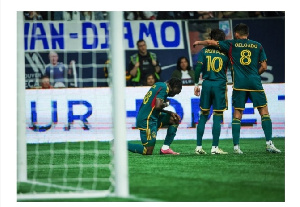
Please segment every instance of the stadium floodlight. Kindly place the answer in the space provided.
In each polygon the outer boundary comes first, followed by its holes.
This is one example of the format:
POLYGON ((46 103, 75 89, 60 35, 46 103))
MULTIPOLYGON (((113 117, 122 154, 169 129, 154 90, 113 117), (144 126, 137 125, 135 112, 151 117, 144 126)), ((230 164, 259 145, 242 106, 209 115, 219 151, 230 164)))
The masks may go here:
MULTIPOLYGON (((25 50, 25 41, 29 39, 28 35, 32 35, 31 39, 37 44, 44 41, 51 40, 51 37, 41 37, 41 33, 35 36, 31 33, 24 36, 26 29, 39 30, 45 24, 52 25, 57 34, 62 31, 54 27, 59 27, 58 22, 24 22, 23 12, 17 12, 18 30, 17 38, 18 55, 17 72, 18 92, 17 113, 18 111, 17 132, 17 201, 34 200, 84 198, 95 198, 111 196, 120 197, 129 197, 128 168, 125 117, 126 119, 125 102, 125 58, 123 44, 123 12, 109 12, 109 30, 115 32, 110 32, 110 49, 101 53, 111 60, 110 75, 110 87, 98 88, 98 83, 108 81, 97 78, 97 72, 104 64, 99 64, 97 49, 71 51, 78 54, 78 61, 70 63, 74 76, 74 84, 72 89, 65 88, 55 89, 33 89, 25 90, 25 78, 26 59, 29 66, 36 64, 35 71, 46 67, 40 53, 49 54, 49 49, 40 51, 36 48, 32 51, 25 50), (93 108, 91 104, 84 100, 87 94, 82 94, 82 88, 84 81, 82 77, 85 67, 82 61, 87 53, 91 53, 92 71, 93 88, 87 89, 94 93, 88 97, 97 103, 110 103, 111 108, 106 108, 102 114, 93 111, 94 120, 92 131, 89 127, 84 121, 86 116, 91 116, 93 108), (70 117, 77 117, 83 126, 78 127, 70 126, 70 117), (56 115, 58 111, 66 112, 67 126, 60 120, 64 117, 56 115), (96 92, 101 89, 105 93, 106 97, 99 97, 96 92), (82 114, 72 116, 75 107, 82 114), (51 123, 46 125, 48 115, 52 118, 51 123), (105 134, 111 134, 112 139, 105 139, 105 134), (63 100, 66 105, 58 104, 58 100, 63 100), (83 130, 90 138, 85 140, 83 130), (66 136, 74 136, 73 140, 68 140, 66 136), (74 101, 74 97, 79 97, 79 101, 74 101)), ((60 52, 63 56, 64 62, 70 61, 70 52, 60 48, 60 52)), ((69 24, 83 25, 77 19, 69 24)), ((70 38, 69 34, 63 35, 70 38)), ((90 39, 94 38, 93 33, 90 39)))

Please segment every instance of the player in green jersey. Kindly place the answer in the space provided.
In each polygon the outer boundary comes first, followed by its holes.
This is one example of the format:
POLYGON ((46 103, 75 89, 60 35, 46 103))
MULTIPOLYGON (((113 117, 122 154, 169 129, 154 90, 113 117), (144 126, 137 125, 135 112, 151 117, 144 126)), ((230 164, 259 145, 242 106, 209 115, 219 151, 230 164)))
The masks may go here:
POLYGON ((234 149, 234 153, 240 154, 244 153, 240 149, 239 145, 241 122, 243 111, 245 108, 245 104, 248 98, 252 100, 254 108, 257 108, 261 116, 262 126, 266 140, 266 151, 274 153, 280 153, 281 151, 275 147, 272 141, 272 124, 268 109, 266 96, 262 84, 260 75, 267 70, 267 58, 264 50, 262 46, 259 42, 248 39, 249 33, 249 27, 245 24, 242 23, 235 26, 234 31, 233 30, 235 39, 231 40, 217 41, 212 40, 198 41, 194 42, 194 46, 198 45, 215 46, 227 53, 232 65, 233 75, 233 93, 232 97, 234 109, 234 113, 232 123, 232 130, 234 149), (256 67, 260 64, 259 68, 256 67))
MULTIPOLYGON (((195 70, 195 81, 196 85, 194 89, 194 95, 199 96, 200 94, 200 89, 198 85, 199 78, 201 71, 203 74, 203 80, 201 93, 200 104, 201 112, 197 129, 197 146, 195 150, 195 154, 207 154, 202 147, 202 140, 211 105, 213 105, 213 126, 212 131, 213 139, 212 143, 211 154, 229 154, 218 147, 219 143, 219 139, 221 130, 221 123, 223 120, 223 111, 227 110, 227 78, 226 74, 229 63, 229 59, 226 54, 222 52, 218 49, 212 46, 207 46, 200 51, 198 58, 197 64, 195 70)), ((225 40, 225 34, 222 30, 218 29, 213 29, 210 34, 211 39, 216 41, 221 40, 225 40)))
POLYGON ((168 127, 166 137, 164 141, 164 144, 160 150, 160 154, 180 154, 174 151, 169 147, 173 141, 177 131, 177 128, 181 119, 179 115, 171 111, 163 110, 163 108, 169 106, 169 102, 166 97, 173 97, 181 92, 182 87, 182 83, 180 79, 176 78, 172 78, 166 82, 158 82, 153 85, 147 93, 144 98, 139 110, 137 117, 137 127, 140 131, 140 137, 143 145, 137 144, 128 143, 128 150, 135 153, 139 153, 145 155, 151 155, 155 146, 157 132, 160 127, 164 126, 168 127))

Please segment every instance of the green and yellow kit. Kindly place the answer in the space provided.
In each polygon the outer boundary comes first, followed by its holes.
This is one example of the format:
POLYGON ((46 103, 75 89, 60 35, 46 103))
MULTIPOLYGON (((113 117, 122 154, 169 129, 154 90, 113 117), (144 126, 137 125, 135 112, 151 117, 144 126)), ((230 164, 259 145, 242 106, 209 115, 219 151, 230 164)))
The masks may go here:
POLYGON ((227 69, 230 63, 227 55, 219 50, 212 46, 209 46, 202 49, 199 54, 197 64, 195 71, 195 83, 198 83, 200 74, 202 71, 202 77, 204 80, 202 84, 201 96, 200 101, 200 107, 202 111, 206 111, 210 110, 211 105, 213 105, 213 111, 223 111, 227 109, 227 79, 226 72, 227 74, 227 69))
POLYGON ((167 100, 169 89, 166 83, 162 82, 156 82, 150 89, 145 96, 139 110, 137 117, 136 126, 140 130, 140 134, 141 140, 144 146, 154 146, 156 139, 157 131, 161 126, 169 124, 170 114, 164 113, 160 111, 155 109, 156 99, 161 99, 165 102, 167 100))
POLYGON ((254 107, 262 107, 266 105, 267 101, 261 81, 258 64, 267 60, 266 54, 261 44, 255 41, 247 39, 235 39, 231 40, 218 41, 218 45, 220 50, 227 52, 227 53, 232 65, 233 89, 233 105, 235 108, 244 109, 248 96, 253 102, 254 107))

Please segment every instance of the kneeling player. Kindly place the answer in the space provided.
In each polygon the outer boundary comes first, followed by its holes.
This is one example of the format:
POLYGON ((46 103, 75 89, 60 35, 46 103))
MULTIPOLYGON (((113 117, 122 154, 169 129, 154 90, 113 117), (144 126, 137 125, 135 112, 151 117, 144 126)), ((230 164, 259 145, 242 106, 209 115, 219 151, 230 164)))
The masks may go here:
POLYGON ((154 149, 156 141, 156 137, 158 129, 163 126, 168 126, 167 133, 164 144, 160 150, 160 154, 180 154, 174 151, 169 147, 173 141, 176 134, 177 130, 180 120, 180 116, 173 112, 164 110, 162 109, 170 105, 168 101, 167 102, 167 97, 173 97, 181 92, 182 87, 182 83, 180 79, 175 78, 171 78, 168 82, 159 82, 155 83, 147 93, 144 98, 137 117, 137 126, 140 131, 140 137, 143 145, 137 144, 128 143, 128 150, 135 153, 139 153, 145 155, 151 155, 154 149))

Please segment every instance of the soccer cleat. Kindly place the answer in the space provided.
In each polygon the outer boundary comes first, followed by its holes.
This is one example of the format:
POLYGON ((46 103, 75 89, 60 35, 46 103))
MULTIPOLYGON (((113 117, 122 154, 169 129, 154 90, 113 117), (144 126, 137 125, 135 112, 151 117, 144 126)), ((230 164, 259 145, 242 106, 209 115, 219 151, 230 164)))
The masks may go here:
POLYGON ((175 152, 170 148, 166 150, 160 149, 160 154, 169 154, 178 155, 181 153, 175 152))
POLYGON ((266 149, 266 151, 273 153, 280 153, 282 152, 273 145, 275 144, 267 144, 266 149))
POLYGON ((197 154, 208 154, 201 148, 202 149, 197 149, 196 147, 195 152, 197 154))
POLYGON ((234 149, 234 153, 237 154, 243 154, 243 152, 238 148, 239 149, 234 149))
POLYGON ((222 149, 218 148, 215 148, 211 149, 211 154, 228 154, 228 152, 224 152, 222 149))

